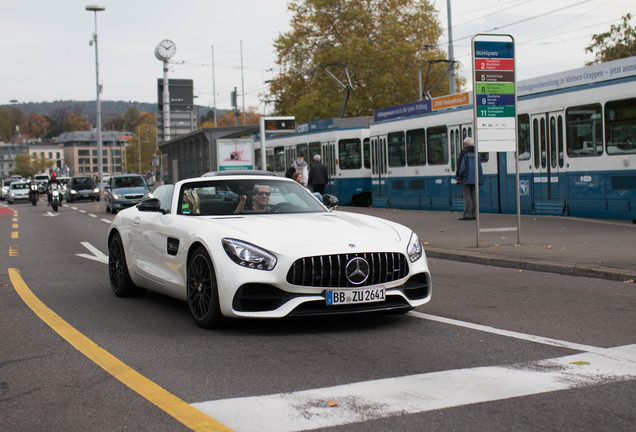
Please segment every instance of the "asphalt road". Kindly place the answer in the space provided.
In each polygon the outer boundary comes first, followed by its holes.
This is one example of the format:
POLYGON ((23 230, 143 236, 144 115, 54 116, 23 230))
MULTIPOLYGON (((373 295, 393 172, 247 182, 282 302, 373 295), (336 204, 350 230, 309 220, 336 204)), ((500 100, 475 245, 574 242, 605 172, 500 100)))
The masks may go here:
POLYGON ((10 206, 18 212, 0 217, 0 431, 70 431, 103 430, 172 431, 198 429, 174 415, 173 402, 159 408, 157 400, 137 392, 122 383, 126 370, 116 365, 105 370, 51 329, 22 298, 25 287, 53 313, 53 325, 59 318, 92 342, 91 351, 100 348, 179 401, 199 409, 220 423, 207 430, 255 431, 312 430, 372 431, 575 430, 579 431, 632 430, 636 428, 635 388, 636 368, 636 294, 632 284, 431 259, 429 263, 433 279, 433 301, 406 315, 300 319, 272 321, 234 320, 220 330, 205 331, 194 326, 185 303, 153 293, 134 299, 117 299, 110 290, 105 260, 108 219, 102 202, 82 202, 64 206, 58 214, 49 213, 44 200, 36 208, 27 203, 10 206))

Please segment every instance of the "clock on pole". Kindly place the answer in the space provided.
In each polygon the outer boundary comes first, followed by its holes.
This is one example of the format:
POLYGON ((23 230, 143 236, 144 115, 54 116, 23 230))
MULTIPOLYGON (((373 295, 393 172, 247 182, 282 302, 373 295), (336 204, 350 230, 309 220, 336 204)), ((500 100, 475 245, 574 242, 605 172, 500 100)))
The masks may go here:
POLYGON ((165 39, 160 42, 155 49, 155 55, 158 59, 162 61, 166 61, 173 57, 176 52, 176 45, 172 40, 165 39))

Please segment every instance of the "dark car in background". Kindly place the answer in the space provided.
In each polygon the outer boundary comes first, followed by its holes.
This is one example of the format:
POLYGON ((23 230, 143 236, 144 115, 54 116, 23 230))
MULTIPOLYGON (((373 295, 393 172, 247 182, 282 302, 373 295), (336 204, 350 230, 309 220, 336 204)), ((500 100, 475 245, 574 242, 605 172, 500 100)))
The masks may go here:
POLYGON ((105 210, 114 214, 118 211, 135 205, 145 198, 152 197, 150 186, 154 186, 152 183, 148 184, 143 176, 138 174, 126 174, 124 175, 116 175, 111 177, 105 186, 104 197, 105 210))
POLYGON ((90 199, 91 201, 100 200, 99 190, 94 180, 91 176, 73 176, 70 180, 67 186, 66 193, 66 198, 69 203, 71 203, 77 200, 86 199, 90 199))

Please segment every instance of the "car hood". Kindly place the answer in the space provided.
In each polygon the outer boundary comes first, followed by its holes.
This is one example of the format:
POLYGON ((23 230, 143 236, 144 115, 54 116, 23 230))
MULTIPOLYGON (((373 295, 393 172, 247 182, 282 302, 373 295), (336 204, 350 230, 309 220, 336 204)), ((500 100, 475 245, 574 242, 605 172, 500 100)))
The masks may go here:
POLYGON ((347 212, 331 212, 327 213, 319 213, 235 216, 205 218, 210 223, 223 224, 223 237, 230 237, 245 241, 272 251, 285 254, 285 250, 301 248, 306 249, 308 255, 328 253, 349 253, 354 251, 374 251, 378 249, 401 251, 409 241, 411 230, 401 225, 379 218, 347 212))

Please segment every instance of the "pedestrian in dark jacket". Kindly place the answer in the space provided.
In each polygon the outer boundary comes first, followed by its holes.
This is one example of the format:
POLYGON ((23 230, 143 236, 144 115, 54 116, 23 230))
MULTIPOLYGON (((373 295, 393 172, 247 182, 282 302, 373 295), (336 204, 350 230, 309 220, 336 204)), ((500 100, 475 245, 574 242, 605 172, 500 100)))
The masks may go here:
MULTIPOLYGON (((461 185, 462 195, 464 202, 464 211, 463 216, 458 220, 472 220, 476 218, 476 208, 475 195, 476 191, 475 156, 473 141, 472 137, 466 137, 463 143, 464 149, 460 155, 458 162, 458 168, 456 176, 457 182, 461 185)), ((483 175, 480 156, 478 155, 479 184, 483 184, 483 175)))
POLYGON ((326 167, 321 161, 321 156, 317 154, 314 157, 314 161, 309 170, 308 181, 314 192, 319 192, 322 196, 325 192, 325 187, 329 180, 328 172, 326 167))

